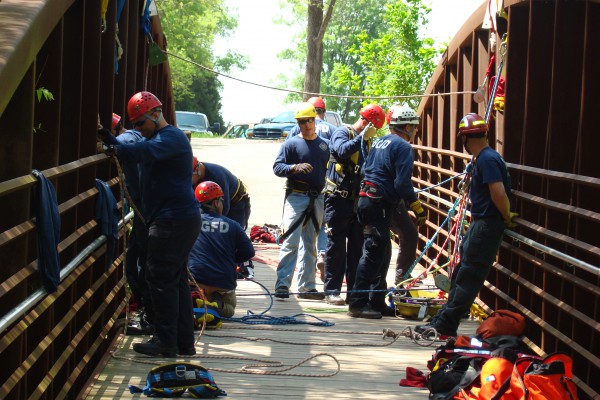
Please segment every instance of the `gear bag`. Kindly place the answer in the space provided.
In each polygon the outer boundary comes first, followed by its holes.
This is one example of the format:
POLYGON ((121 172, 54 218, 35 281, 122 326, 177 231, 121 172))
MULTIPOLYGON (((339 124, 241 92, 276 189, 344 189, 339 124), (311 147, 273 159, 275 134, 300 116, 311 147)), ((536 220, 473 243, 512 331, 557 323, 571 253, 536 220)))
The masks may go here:
POLYGON ((500 399, 507 400, 578 400, 577 389, 572 379, 572 358, 565 353, 554 353, 541 360, 535 357, 524 357, 517 359, 512 368, 512 373, 502 384, 493 396, 480 398, 494 400, 500 399))
POLYGON ((143 389, 132 385, 129 387, 130 393, 142 393, 149 397, 181 397, 186 391, 194 398, 216 398, 220 396, 227 396, 226 392, 217 387, 213 378, 209 371, 201 365, 197 363, 185 362, 178 362, 159 365, 151 369, 147 377, 146 385, 143 389))

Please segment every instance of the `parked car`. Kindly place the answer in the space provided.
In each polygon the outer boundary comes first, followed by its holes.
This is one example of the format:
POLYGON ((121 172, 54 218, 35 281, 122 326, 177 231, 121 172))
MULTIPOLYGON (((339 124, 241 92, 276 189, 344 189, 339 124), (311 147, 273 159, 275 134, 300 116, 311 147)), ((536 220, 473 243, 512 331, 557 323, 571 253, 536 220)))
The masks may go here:
POLYGON ((222 137, 225 138, 246 138, 248 132, 252 132, 254 127, 255 123, 241 123, 239 124, 233 124, 229 126, 225 132, 222 137))
POLYGON ((218 134, 220 130, 220 123, 215 123, 210 125, 207 117, 205 114, 201 113, 185 111, 176 111, 176 116, 177 126, 190 138, 192 133, 196 133, 213 134, 213 132, 218 134))
MULTIPOLYGON (((272 121, 255 125, 252 132, 247 132, 247 139, 282 139, 286 138, 292 129, 297 123, 294 117, 294 110, 282 112, 270 120, 272 121)), ((335 126, 338 127, 343 125, 342 119, 338 113, 330 111, 326 111, 325 118, 326 121, 331 123, 335 126)))

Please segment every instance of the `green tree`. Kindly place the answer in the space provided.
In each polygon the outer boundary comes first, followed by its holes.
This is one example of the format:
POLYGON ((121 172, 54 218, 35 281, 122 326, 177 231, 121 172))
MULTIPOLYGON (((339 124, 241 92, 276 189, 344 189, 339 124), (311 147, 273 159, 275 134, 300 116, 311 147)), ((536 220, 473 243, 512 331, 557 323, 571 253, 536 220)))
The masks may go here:
MULTIPOLYGON (((338 0, 327 30, 323 39, 323 59, 320 92, 324 93, 353 96, 393 96, 422 93, 435 67, 433 60, 441 51, 433 47, 433 40, 419 36, 419 27, 427 23, 426 16, 430 10, 422 4, 421 0, 402 0, 390 1, 382 8, 380 3, 366 0, 338 0)), ((339 111, 345 121, 353 121, 362 105, 373 100, 326 97, 328 109, 339 111)), ((279 54, 281 58, 301 62, 306 59, 306 36, 301 36, 296 39, 296 48, 279 54)), ((299 0, 287 9, 287 14, 296 20, 300 19, 305 15, 306 3, 299 0)), ((302 77, 290 77, 289 85, 298 89, 302 87, 302 77)), ((376 101, 386 107, 396 102, 390 100, 376 101)), ((298 101, 299 95, 288 95, 288 101, 298 101)), ((405 101, 414 107, 419 103, 417 98, 415 101, 405 101)))
MULTIPOLYGON (((178 56, 195 62, 210 69, 225 73, 229 72, 234 68, 243 68, 247 63, 247 59, 237 53, 229 52, 223 57, 215 57, 212 50, 216 36, 227 37, 237 26, 237 20, 224 5, 225 0, 198 1, 162 0, 157 2, 164 32, 167 39, 168 51, 178 56)), ((169 60, 171 66, 173 90, 176 109, 181 110, 201 112, 205 113, 211 123, 217 122, 224 126, 221 110, 221 97, 219 91, 222 86, 216 75, 195 65, 172 56, 169 60)))

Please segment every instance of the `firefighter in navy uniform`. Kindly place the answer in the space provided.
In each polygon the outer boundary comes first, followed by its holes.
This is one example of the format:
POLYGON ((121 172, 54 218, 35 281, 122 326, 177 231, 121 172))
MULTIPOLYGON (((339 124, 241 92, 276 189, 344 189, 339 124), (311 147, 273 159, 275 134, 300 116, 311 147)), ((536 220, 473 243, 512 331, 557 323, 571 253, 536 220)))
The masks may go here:
MULTIPOLYGON (((408 213, 408 207, 415 213, 417 226, 423 226, 426 221, 426 215, 420 207, 420 203, 410 204, 407 205, 405 201, 400 201, 395 212, 392 213, 391 226, 391 231, 397 236, 399 248, 396 262, 395 283, 397 285, 405 279, 405 275, 412 265, 415 259, 418 242, 418 232, 416 227, 408 213)), ((401 105, 395 105, 391 107, 386 116, 386 121, 390 127, 394 127, 406 133, 401 136, 409 142, 413 141, 414 131, 410 132, 404 128, 405 125, 417 125, 419 122, 416 112, 409 107, 401 105)))
POLYGON ((361 168, 364 161, 363 156, 370 146, 371 139, 384 124, 385 117, 383 109, 378 104, 369 104, 359 111, 360 118, 350 127, 340 127, 332 134, 330 146, 331 155, 327 173, 325 207, 325 222, 328 228, 328 243, 325 258, 325 289, 327 303, 334 305, 344 305, 345 301, 340 296, 343 280, 345 275, 348 291, 352 290, 356 268, 362 252, 363 238, 362 227, 358 221, 356 214, 356 203, 360 186, 361 176, 361 168))
POLYGON ((512 228, 517 225, 511 220, 516 214, 510 211, 510 201, 511 187, 506 165, 500 154, 488 145, 487 136, 488 127, 485 119, 474 113, 469 113, 460 121, 458 134, 466 151, 474 156, 470 191, 471 211, 472 220, 468 230, 461 244, 460 253, 460 261, 454 269, 451 279, 451 288, 447 302, 431 321, 426 325, 420 325, 415 328, 416 332, 427 335, 435 331, 441 336, 456 336, 461 317, 468 313, 494 262, 501 243, 505 227, 512 228))
POLYGON ((141 201, 139 205, 147 227, 146 279, 149 285, 154 313, 155 335, 148 342, 133 344, 133 350, 146 355, 171 357, 195 354, 195 340, 191 294, 188 282, 187 257, 200 230, 201 214, 190 183, 191 179, 192 148, 185 134, 179 129, 167 123, 162 114, 162 104, 154 94, 144 91, 131 96, 127 106, 127 114, 134 128, 147 139, 136 143, 121 144, 111 135, 103 139, 109 146, 107 152, 114 153, 120 161, 133 161, 138 163, 140 181, 141 201))
POLYGON ((226 168, 220 165, 211 163, 201 162, 195 157, 193 158, 192 185, 195 189, 199 182, 210 181, 217 183, 224 193, 223 215, 236 221, 245 230, 247 229, 249 217, 251 212, 250 198, 244 183, 226 168))
POLYGON ((357 268, 354 288, 355 292, 351 293, 349 304, 349 315, 358 318, 380 318, 384 315, 393 315, 394 311, 385 302, 386 277, 389 267, 389 260, 391 252, 390 231, 392 213, 396 211, 399 202, 404 201, 411 205, 417 214, 423 214, 422 208, 416 197, 411 181, 414 160, 412 147, 408 140, 414 136, 417 126, 412 119, 390 126, 390 133, 380 138, 373 144, 363 168, 364 176, 360 189, 357 213, 363 229, 364 238, 363 253, 357 268), (378 290, 375 292, 367 292, 370 290, 378 290))
POLYGON ((253 244, 240 225, 232 219, 223 216, 224 204, 224 192, 217 183, 210 181, 205 181, 196 186, 195 195, 202 208, 202 228, 190 253, 188 266, 199 287, 203 289, 208 301, 217 303, 217 310, 221 317, 233 317, 237 303, 235 291, 237 284, 236 265, 250 260, 255 254, 253 244))

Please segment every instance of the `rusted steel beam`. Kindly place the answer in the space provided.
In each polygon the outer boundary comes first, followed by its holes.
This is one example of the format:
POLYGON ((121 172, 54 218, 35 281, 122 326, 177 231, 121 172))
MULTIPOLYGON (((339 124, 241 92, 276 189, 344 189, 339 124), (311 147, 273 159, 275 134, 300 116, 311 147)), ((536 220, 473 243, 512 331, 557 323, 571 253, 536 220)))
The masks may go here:
POLYGON ((600 255, 600 248, 576 239, 572 238, 572 237, 555 232, 538 225, 525 220, 519 217, 518 221, 518 225, 522 227, 526 228, 558 241, 571 245, 577 248, 585 251, 596 256, 600 255))
POLYGON ((533 195, 516 190, 513 190, 513 196, 534 204, 542 206, 547 209, 555 210, 591 220, 597 223, 600 223, 600 213, 561 203, 549 200, 542 197, 533 195))
POLYGON ((570 183, 580 184, 600 189, 600 178, 569 173, 550 170, 511 163, 506 163, 507 167, 512 171, 516 171, 546 178, 549 178, 570 183))
POLYGON ((34 61, 37 54, 58 23, 62 19, 63 15, 73 2, 73 0, 29 0, 27 1, 9 1, 0 2, 0 47, 0 86, 4 94, 0 97, 0 115, 2 115, 28 68, 34 61), (35 29, 29 28, 35 25, 35 29))
MULTIPOLYGON (((48 179, 52 179, 60 177, 69 173, 77 172, 80 168, 93 165, 108 158, 103 153, 91 156, 82 158, 66 164, 41 171, 44 176, 48 179)), ((37 179, 32 175, 27 175, 1 182, 0 183, 0 197, 19 190, 27 189, 37 183, 37 179)))

